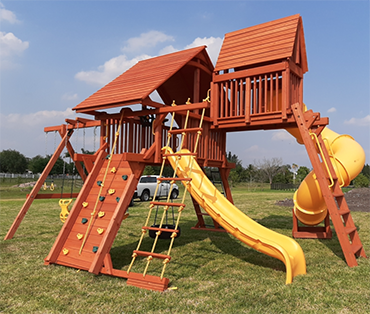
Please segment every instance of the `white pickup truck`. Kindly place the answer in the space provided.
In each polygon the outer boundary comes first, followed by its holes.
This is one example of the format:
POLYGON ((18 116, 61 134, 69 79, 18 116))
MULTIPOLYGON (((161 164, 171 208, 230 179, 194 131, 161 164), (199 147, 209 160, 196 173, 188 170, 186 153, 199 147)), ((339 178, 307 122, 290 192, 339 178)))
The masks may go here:
MULTIPOLYGON (((150 175, 145 175, 147 176, 142 176, 139 180, 136 191, 135 191, 133 199, 139 198, 143 201, 149 201, 150 198, 154 196, 157 184, 157 178, 160 176, 150 175)), ((168 178, 168 181, 162 181, 159 186, 157 193, 157 197, 167 197, 171 186, 170 182, 171 178, 168 178)), ((173 187, 171 193, 171 199, 176 199, 179 194, 179 189, 177 185, 173 183, 173 187)))

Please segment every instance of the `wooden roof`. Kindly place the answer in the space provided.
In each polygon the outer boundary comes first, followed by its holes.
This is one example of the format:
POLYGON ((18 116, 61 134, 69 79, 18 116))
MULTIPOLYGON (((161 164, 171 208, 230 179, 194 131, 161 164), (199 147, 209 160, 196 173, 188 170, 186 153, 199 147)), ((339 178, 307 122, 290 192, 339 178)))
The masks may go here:
POLYGON ((295 62, 300 65, 304 73, 308 71, 305 43, 303 29, 302 19, 298 13, 295 15, 232 32, 226 34, 224 40, 216 66, 215 71, 240 68, 247 68, 255 66, 259 64, 267 63, 293 57, 295 62))
POLYGON ((188 97, 193 97, 194 67, 200 68, 202 76, 200 90, 205 98, 209 88, 212 75, 213 67, 212 63, 205 49, 205 45, 141 61, 122 74, 76 106, 73 110, 87 113, 92 111, 133 104, 140 103, 150 95, 153 91, 157 90, 164 102, 170 104, 174 100, 178 103, 185 103, 188 97))

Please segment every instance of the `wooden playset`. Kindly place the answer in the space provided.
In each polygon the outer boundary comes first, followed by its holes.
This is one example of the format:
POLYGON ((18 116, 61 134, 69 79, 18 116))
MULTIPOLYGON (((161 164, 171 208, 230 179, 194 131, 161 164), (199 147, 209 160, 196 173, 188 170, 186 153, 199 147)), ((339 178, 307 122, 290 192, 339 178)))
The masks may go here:
POLYGON ((311 110, 306 110, 303 101, 303 76, 308 70, 302 19, 298 14, 226 34, 217 63, 214 68, 204 46, 190 49, 141 61, 75 107, 77 113, 91 115, 90 119, 78 117, 74 120, 66 119, 66 124, 45 128, 45 132, 58 131, 62 139, 4 239, 12 238, 34 199, 43 198, 60 198, 60 194, 38 194, 50 171, 63 150, 67 149, 84 184, 68 215, 70 201, 61 201, 64 211, 63 218, 65 222, 49 254, 45 259, 45 264, 58 264, 88 271, 95 274, 105 274, 127 278, 127 284, 159 291, 167 289, 169 281, 163 274, 171 258, 171 250, 177 235, 181 213, 185 208, 186 191, 190 193, 198 221, 195 228, 216 231, 226 231, 257 250, 284 261, 287 271, 287 284, 296 276, 307 272, 302 250, 294 240, 271 231, 252 221, 234 207, 227 176, 233 167, 226 159, 226 133, 239 131, 285 129, 305 145, 314 171, 295 194, 293 216, 293 236, 307 238, 330 238, 332 233, 329 223, 331 219, 343 251, 346 262, 351 267, 357 265, 356 256, 366 256, 341 188, 346 185, 362 170, 364 155, 357 143, 348 137, 342 137, 327 129, 328 119, 311 110), (127 270, 113 269, 110 250, 120 226, 128 216, 127 210, 139 179, 146 165, 162 165, 159 182, 169 179, 162 178, 163 166, 169 162, 175 170, 171 183, 182 181, 186 188, 183 197, 178 202, 153 200, 150 204, 148 216, 142 228, 138 248, 132 253, 132 261, 127 270), (100 130, 100 146, 93 156, 74 152, 70 139, 76 129, 96 127, 100 130), (218 193, 201 170, 205 167, 218 167, 225 192, 225 197, 218 193), (179 210, 173 229, 164 229, 164 216, 171 206, 179 210), (155 253, 157 239, 166 231, 169 235, 169 250, 164 253, 155 253), (149 267, 153 259, 164 260, 161 276, 148 275, 149 267), (152 250, 148 252, 140 249, 148 230, 155 233, 152 250), (152 212, 158 207, 162 208, 163 214, 159 225, 151 226, 152 212), (143 273, 134 273, 135 260, 140 257, 147 258, 143 273), (213 229, 205 225, 203 215, 210 215, 214 222, 213 229), (341 139, 354 148, 343 153, 341 139), (152 101, 151 94, 158 93, 163 103, 152 101), (117 108, 117 113, 107 113, 103 110, 117 108), (139 110, 131 110, 130 105, 141 105, 139 110), (323 220, 324 227, 317 226, 323 220))

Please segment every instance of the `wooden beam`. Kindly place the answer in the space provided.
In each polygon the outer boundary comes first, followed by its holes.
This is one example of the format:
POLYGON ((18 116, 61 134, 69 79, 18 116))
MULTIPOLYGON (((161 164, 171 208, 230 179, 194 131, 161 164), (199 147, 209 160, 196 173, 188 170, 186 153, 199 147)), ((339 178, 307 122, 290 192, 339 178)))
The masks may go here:
POLYGON ((258 75, 266 74, 272 72, 283 71, 285 70, 287 66, 285 61, 275 64, 258 67, 251 69, 243 70, 229 73, 221 74, 216 75, 214 72, 212 81, 215 83, 233 79, 237 79, 242 78, 258 75))

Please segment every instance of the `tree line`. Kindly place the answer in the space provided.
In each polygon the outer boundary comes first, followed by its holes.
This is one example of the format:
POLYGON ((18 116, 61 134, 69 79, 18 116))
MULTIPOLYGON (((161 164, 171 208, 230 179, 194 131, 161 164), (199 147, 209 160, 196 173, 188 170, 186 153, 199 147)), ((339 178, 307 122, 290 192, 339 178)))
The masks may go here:
MULTIPOLYGON (((301 183, 310 171, 310 169, 304 166, 284 164, 281 158, 262 159, 254 162, 254 164, 250 164, 246 167, 243 167, 242 162, 236 154, 228 152, 227 157, 228 162, 235 163, 235 168, 230 171, 229 179, 233 185, 242 182, 260 182, 272 184, 272 183, 297 184, 301 183)), ((44 156, 38 155, 32 158, 28 158, 16 150, 4 150, 0 152, 0 173, 17 173, 22 174, 29 170, 35 174, 42 172, 51 158, 51 155, 44 156)), ((75 165, 67 152, 63 157, 59 157, 50 173, 51 175, 68 174, 78 174, 75 165)), ((366 164, 359 175, 352 182, 355 186, 364 187, 369 186, 370 178, 370 165, 366 164)), ((158 175, 160 171, 160 166, 146 166, 144 173, 146 175, 158 175)), ((173 169, 169 166, 165 166, 163 176, 170 177, 173 175, 173 169)), ((82 149, 82 153, 87 154, 93 154, 93 152, 82 149)), ((210 176, 209 169, 204 170, 210 176)))
MULTIPOLYGON (((15 150, 8 150, 4 150, 0 152, 0 173, 11 173, 22 174, 26 172, 30 172, 36 174, 42 173, 42 172, 48 163, 52 155, 48 155, 44 156, 38 155, 32 158, 25 157, 23 154, 15 150)), ((69 153, 65 153, 63 157, 59 157, 51 170, 50 175, 54 175, 67 174, 72 175, 77 174, 74 162, 70 159, 69 153)), ((81 149, 84 154, 92 154, 93 152, 81 149)))
MULTIPOLYGON (((283 164, 282 158, 276 158, 268 159, 264 158, 261 160, 255 161, 254 164, 249 164, 245 169, 242 165, 241 161, 237 155, 228 152, 227 157, 228 161, 236 164, 235 168, 231 170, 229 178, 233 183, 248 182, 260 182, 272 184, 273 183, 296 184, 300 184, 311 170, 304 166, 299 166, 296 164, 283 164)), ((366 164, 359 175, 350 183, 356 187, 368 187, 370 183, 370 168, 369 164, 366 164)))

